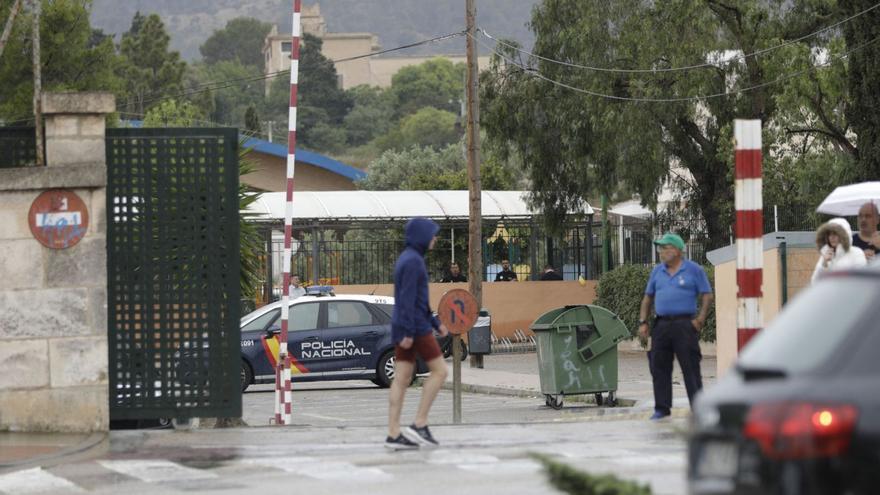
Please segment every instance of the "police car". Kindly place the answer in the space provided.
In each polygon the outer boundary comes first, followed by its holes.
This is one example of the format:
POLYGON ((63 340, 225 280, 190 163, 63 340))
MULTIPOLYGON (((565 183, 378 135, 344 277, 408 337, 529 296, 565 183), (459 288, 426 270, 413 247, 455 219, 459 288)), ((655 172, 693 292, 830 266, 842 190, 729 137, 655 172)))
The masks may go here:
MULTIPOLYGON (((370 295, 335 295, 330 288, 310 288, 305 295, 290 301, 288 332, 288 349, 291 359, 291 381, 358 380, 370 380, 382 388, 390 386, 394 373, 394 346, 391 339, 391 315, 394 303, 393 297, 370 295)), ((243 391, 253 384, 274 383, 280 345, 281 301, 265 306, 241 318, 241 387, 243 391)), ((419 360, 416 373, 427 373, 426 365, 419 360)))

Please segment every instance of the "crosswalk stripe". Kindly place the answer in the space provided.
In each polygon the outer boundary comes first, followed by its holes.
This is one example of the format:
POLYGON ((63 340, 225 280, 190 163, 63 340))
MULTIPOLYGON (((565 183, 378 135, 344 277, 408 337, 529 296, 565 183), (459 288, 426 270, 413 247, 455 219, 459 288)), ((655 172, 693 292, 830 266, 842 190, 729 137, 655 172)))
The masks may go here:
POLYGON ((482 464, 495 463, 500 462, 498 458, 490 455, 470 453, 462 453, 450 450, 439 450, 432 453, 428 461, 430 464, 482 464))
POLYGON ((83 489, 71 482, 65 479, 54 475, 39 467, 10 473, 4 475, 0 475, 0 492, 15 494, 48 493, 84 493, 83 489))
POLYGON ((243 463, 270 466, 291 473, 327 481, 344 481, 367 482, 389 481, 394 477, 377 467, 360 467, 348 462, 326 461, 318 458, 300 457, 278 458, 250 458, 242 461, 243 463))
POLYGON ((477 472, 484 474, 497 475, 529 474, 541 470, 541 465, 534 461, 526 459, 519 459, 517 460, 508 460, 495 463, 457 464, 458 468, 466 471, 477 472))
POLYGON ((168 482, 211 479, 217 478, 216 474, 207 471, 191 468, 166 460, 103 460, 98 463, 108 469, 148 482, 168 482))

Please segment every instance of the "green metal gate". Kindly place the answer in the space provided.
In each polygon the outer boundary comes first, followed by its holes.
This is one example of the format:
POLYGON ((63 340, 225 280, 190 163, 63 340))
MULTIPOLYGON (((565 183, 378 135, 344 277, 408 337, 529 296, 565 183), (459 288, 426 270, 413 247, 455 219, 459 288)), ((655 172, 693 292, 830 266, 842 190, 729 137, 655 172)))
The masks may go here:
POLYGON ((107 134, 107 239, 110 420, 195 417, 241 417, 239 303, 239 239, 237 130, 175 128, 171 129, 108 129, 107 134))

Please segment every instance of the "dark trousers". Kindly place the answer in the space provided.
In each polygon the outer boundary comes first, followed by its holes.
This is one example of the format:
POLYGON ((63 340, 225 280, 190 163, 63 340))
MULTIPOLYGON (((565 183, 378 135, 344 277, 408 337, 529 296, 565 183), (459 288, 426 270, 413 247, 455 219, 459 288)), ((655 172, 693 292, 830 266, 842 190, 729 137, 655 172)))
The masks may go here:
POLYGON ((700 364, 702 357, 699 345, 699 336, 690 319, 685 317, 668 319, 660 317, 656 320, 651 332, 652 340, 652 346, 649 354, 650 370, 652 375, 655 404, 655 410, 668 414, 672 406, 672 383, 673 357, 677 358, 682 371, 689 400, 692 407, 696 393, 702 389, 702 384, 700 364))

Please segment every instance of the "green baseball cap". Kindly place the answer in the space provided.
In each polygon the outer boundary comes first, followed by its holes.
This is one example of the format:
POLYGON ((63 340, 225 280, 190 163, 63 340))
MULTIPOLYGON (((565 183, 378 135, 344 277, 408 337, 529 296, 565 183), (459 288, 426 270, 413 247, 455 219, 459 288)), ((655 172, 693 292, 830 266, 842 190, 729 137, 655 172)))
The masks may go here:
POLYGON ((658 240, 653 241, 654 244, 660 246, 667 245, 671 245, 677 248, 678 250, 683 252, 685 249, 685 244, 681 237, 676 234, 672 233, 666 233, 658 240))

